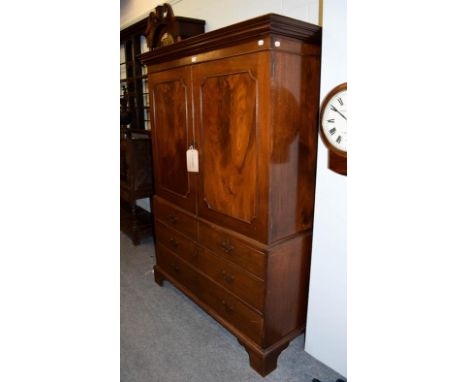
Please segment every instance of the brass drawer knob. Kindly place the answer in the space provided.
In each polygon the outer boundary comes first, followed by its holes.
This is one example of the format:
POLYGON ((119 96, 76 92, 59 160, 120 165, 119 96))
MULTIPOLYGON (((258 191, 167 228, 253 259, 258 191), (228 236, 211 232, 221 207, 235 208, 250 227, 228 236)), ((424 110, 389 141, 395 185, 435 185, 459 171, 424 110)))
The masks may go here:
POLYGON ((226 254, 231 254, 234 249, 236 249, 232 245, 228 239, 224 239, 220 241, 220 246, 226 254))
POLYGON ((167 217, 167 221, 168 219, 170 223, 175 224, 178 222, 178 217, 176 215, 172 214, 171 214, 167 217))
POLYGON ((178 243, 177 240, 172 237, 169 240, 171 245, 172 245, 173 248, 177 248, 178 247, 178 243))
POLYGON ((223 271, 222 269, 221 274, 224 280, 228 283, 232 283, 234 280, 234 276, 231 275, 224 270, 223 271))
POLYGON ((226 311, 226 312, 231 313, 235 312, 234 311, 234 308, 227 303, 226 301, 222 300, 222 304, 224 307, 226 311))

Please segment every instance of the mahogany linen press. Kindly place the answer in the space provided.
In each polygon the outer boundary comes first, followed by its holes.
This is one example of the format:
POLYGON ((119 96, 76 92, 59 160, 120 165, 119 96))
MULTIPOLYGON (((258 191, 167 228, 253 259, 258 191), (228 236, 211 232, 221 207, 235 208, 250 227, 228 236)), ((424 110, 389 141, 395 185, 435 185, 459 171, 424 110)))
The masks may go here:
POLYGON ((140 58, 148 67, 151 117, 154 182, 153 208, 154 212, 156 261, 154 272, 156 282, 162 286, 164 280, 171 282, 238 338, 248 353, 251 366, 263 377, 276 368, 278 355, 305 329, 311 253, 317 152, 321 45, 321 27, 275 14, 269 14, 181 41, 144 54, 140 58), (197 169, 187 170, 187 151, 198 154, 197 169))

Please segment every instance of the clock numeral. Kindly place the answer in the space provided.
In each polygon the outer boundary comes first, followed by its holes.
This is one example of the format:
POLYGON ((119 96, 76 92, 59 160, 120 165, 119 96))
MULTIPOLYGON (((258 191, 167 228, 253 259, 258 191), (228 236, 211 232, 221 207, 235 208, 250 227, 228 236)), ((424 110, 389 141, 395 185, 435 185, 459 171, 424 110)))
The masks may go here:
POLYGON ((340 143, 342 139, 341 135, 340 137, 339 135, 338 138, 336 140, 337 143, 340 143))
POLYGON ((335 119, 330 119, 328 120, 327 121, 327 122, 332 123, 336 122, 335 121, 335 119))
POLYGON ((341 106, 343 105, 343 102, 341 98, 339 98, 337 99, 341 106))
POLYGON ((329 130, 330 135, 334 135, 336 131, 336 128, 331 128, 333 129, 329 130))

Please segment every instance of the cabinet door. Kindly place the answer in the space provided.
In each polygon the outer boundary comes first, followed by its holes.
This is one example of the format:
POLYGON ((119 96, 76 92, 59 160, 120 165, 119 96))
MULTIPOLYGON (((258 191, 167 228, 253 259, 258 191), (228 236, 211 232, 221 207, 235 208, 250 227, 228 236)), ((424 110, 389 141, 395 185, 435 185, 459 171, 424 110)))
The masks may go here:
POLYGON ((201 217, 260 240, 265 237, 267 196, 268 192, 266 183, 268 168, 260 169, 266 154, 265 146, 267 135, 267 103, 266 99, 269 69, 267 52, 263 52, 198 64, 193 66, 194 107, 194 124, 200 163, 200 170, 198 182, 198 210, 201 217))
POLYGON ((155 194, 187 210, 194 212, 196 203, 193 182, 193 176, 187 171, 186 156, 186 151, 193 142, 192 105, 191 98, 190 69, 185 67, 149 74, 149 80, 150 98, 152 115, 153 159, 154 166, 155 194))

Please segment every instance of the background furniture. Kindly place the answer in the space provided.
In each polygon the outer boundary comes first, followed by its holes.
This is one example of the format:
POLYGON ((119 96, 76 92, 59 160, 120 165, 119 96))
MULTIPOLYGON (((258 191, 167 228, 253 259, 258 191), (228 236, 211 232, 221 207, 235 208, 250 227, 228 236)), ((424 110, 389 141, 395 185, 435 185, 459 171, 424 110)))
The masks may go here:
POLYGON ((141 239, 152 235, 153 229, 151 213, 136 205, 137 200, 151 196, 153 191, 151 157, 151 136, 149 131, 121 128, 120 153, 120 185, 121 207, 120 211, 121 223, 121 229, 132 238, 134 245, 138 245, 141 239))
MULTIPOLYGON (((126 115, 130 121, 121 127, 120 151, 121 181, 121 207, 120 211, 121 219, 121 230, 129 235, 135 245, 139 244, 140 240, 153 234, 153 229, 151 213, 136 205, 137 200, 149 197, 153 194, 152 187, 151 146, 148 87, 146 68, 138 59, 139 54, 154 48, 148 48, 145 35, 149 22, 148 17, 120 31, 121 51, 121 99, 125 98, 126 115)), ((162 36, 167 28, 174 33, 174 39, 179 41, 204 32, 205 21, 182 17, 175 17, 169 5, 165 4, 158 12, 159 18, 152 24, 157 32, 162 36), (164 12, 168 12, 168 17, 163 17, 164 12)))
POLYGON ((235 335, 248 352, 251 366, 263 376, 275 369, 279 353, 304 329, 311 253, 318 129, 321 38, 321 27, 274 14, 269 14, 195 37, 142 55, 142 62, 148 64, 151 113, 155 191, 153 206, 155 212, 156 252, 155 281, 161 285, 168 279, 235 335), (191 146, 199 151, 199 173, 187 172, 186 150, 191 146))

